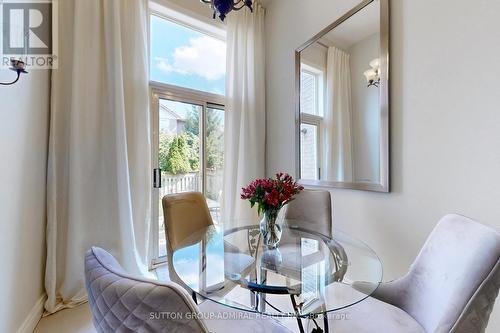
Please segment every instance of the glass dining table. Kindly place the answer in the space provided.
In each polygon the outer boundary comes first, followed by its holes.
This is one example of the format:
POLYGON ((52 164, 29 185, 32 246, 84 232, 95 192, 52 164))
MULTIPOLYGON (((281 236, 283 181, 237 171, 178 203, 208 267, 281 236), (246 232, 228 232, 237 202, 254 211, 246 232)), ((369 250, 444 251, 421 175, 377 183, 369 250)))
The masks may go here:
POLYGON ((177 275, 171 278, 179 280, 192 291, 194 296, 213 301, 228 307, 275 317, 295 317, 300 332, 305 332, 305 322, 313 321, 316 326, 318 318, 323 318, 323 329, 328 333, 328 318, 346 319, 342 310, 366 299, 377 289, 382 280, 383 271, 381 262, 375 252, 363 242, 339 230, 334 230, 331 236, 324 235, 303 227, 305 221, 284 220, 282 239, 277 247, 273 249, 264 246, 258 226, 248 221, 242 221, 213 225, 197 231, 181 241, 169 262, 171 274, 177 275))

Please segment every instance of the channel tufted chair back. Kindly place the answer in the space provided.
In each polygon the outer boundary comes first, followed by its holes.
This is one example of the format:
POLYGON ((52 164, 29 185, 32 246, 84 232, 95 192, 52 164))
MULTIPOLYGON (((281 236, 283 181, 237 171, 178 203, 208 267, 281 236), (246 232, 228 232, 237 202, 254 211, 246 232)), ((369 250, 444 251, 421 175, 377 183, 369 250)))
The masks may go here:
POLYGON ((208 329, 204 322, 193 318, 201 318, 199 310, 184 289, 173 283, 163 283, 137 278, 127 275, 112 255, 97 247, 93 247, 86 252, 85 265, 85 277, 89 303, 92 312, 94 325, 99 333, 113 333, 117 332, 124 333, 162 332, 175 333, 207 333, 208 329), (177 314, 173 317, 167 315, 167 313, 177 314))

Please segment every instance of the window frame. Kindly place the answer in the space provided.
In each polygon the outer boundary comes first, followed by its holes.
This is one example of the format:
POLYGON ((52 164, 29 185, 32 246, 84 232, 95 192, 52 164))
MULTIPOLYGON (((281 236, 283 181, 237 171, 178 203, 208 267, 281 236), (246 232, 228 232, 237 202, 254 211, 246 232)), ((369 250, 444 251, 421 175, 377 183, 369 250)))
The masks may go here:
MULTIPOLYGON (((206 157, 207 113, 209 108, 217 109, 226 112, 225 106, 226 102, 225 96, 212 93, 169 84, 150 80, 149 83, 150 100, 151 150, 151 169, 159 168, 159 113, 160 99, 165 99, 183 103, 198 105, 202 108, 200 119, 200 171, 202 175, 202 192, 205 196, 206 186, 206 168, 207 164, 206 157)), ((191 17, 190 16, 167 7, 155 1, 150 1, 148 17, 149 28, 152 15, 159 17, 201 33, 220 40, 226 41, 225 30, 220 27, 211 25, 205 22, 199 21, 196 17, 192 17, 188 22, 183 19, 191 17)), ((150 248, 149 268, 152 269, 167 262, 167 256, 159 256, 159 192, 160 188, 155 188, 151 182, 152 193, 151 216, 150 238, 152 241, 150 248)), ((151 41, 151 32, 148 33, 148 49, 150 49, 151 41)))
POLYGON ((210 36, 219 40, 226 41, 226 31, 225 24, 215 21, 199 15, 186 9, 182 8, 177 5, 170 3, 166 0, 149 0, 149 10, 148 21, 150 20, 150 16, 153 15, 170 21, 174 23, 210 36))
POLYGON ((300 112, 300 125, 304 124, 318 127, 317 128, 317 150, 316 154, 317 158, 317 170, 318 180, 321 180, 322 163, 323 139, 323 135, 325 107, 325 95, 326 91, 325 74, 325 70, 312 63, 302 59, 301 64, 300 73, 304 72, 315 77, 315 104, 317 114, 304 113, 300 112))

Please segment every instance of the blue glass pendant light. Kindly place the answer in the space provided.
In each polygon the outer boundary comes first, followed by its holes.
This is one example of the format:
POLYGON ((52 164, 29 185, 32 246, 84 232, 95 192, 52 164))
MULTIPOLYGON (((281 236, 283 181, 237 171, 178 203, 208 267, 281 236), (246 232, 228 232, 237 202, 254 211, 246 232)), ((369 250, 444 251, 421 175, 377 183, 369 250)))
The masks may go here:
POLYGON ((253 0, 201 0, 202 3, 210 4, 214 12, 213 18, 215 19, 218 15, 222 22, 230 11, 234 10, 237 11, 247 6, 253 13, 253 0))

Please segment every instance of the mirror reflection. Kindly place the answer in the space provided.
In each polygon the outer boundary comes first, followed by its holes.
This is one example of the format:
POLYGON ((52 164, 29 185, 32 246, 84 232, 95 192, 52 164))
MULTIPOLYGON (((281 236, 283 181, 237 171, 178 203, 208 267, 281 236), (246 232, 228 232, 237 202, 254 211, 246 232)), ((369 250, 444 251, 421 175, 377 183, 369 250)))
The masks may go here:
POLYGON ((301 179, 353 183, 380 183, 380 163, 381 111, 380 106, 381 64, 380 1, 374 1, 328 32, 300 53, 300 163, 301 179))

